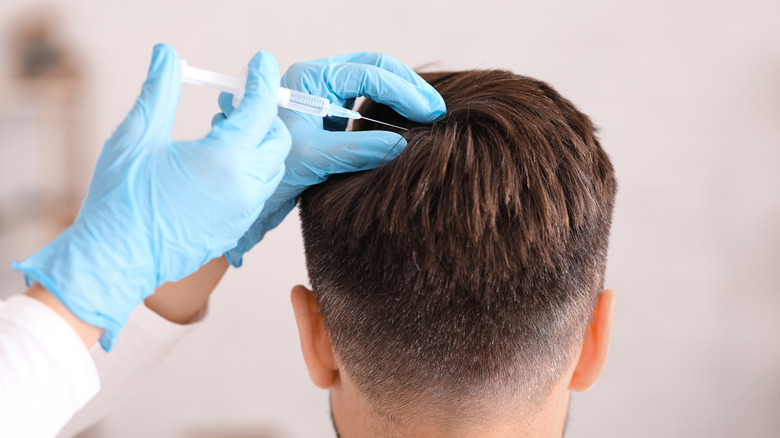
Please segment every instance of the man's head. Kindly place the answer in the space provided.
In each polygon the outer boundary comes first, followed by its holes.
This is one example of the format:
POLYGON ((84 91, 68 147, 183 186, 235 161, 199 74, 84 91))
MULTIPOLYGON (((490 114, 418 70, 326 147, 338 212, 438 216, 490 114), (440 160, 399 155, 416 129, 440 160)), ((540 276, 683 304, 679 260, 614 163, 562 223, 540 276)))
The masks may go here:
MULTIPOLYGON (((569 389, 585 389, 596 380, 603 364, 611 321, 612 292, 602 293, 610 222, 616 188, 611 162, 599 145, 591 120, 545 83, 502 71, 466 71, 423 75, 442 95, 447 105, 446 117, 430 125, 415 124, 370 100, 360 111, 366 116, 411 128, 403 133, 409 145, 397 159, 373 171, 332 177, 302 194, 300 208, 307 261, 313 292, 299 286, 292 293, 305 356, 313 379, 320 386, 331 388, 337 426, 347 438, 346 429, 390 436, 418 436, 421 430, 442 436, 468 436, 492 426, 496 435, 538 427, 539 418, 564 416, 569 389)), ((374 128, 364 123, 356 129, 374 128)))

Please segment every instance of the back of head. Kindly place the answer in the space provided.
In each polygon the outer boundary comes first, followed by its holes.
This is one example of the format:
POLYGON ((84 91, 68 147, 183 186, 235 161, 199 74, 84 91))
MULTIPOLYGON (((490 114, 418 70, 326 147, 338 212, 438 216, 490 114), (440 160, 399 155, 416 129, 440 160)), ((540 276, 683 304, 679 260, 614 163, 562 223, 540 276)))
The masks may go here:
MULTIPOLYGON (((398 416, 415 414, 422 402, 440 418, 464 420, 504 406, 532 405, 543 398, 574 360, 573 354, 602 288, 610 224, 616 185, 610 160, 599 145, 591 120, 545 83, 504 71, 490 70, 422 74, 442 95, 447 105, 447 116, 431 125, 421 125, 405 120, 386 107, 369 101, 360 110, 365 116, 410 127, 402 133, 409 143, 399 158, 374 171, 332 177, 301 196, 300 210, 310 279, 338 360, 369 402, 379 411, 398 416)), ((358 129, 373 129, 368 123, 358 129)))

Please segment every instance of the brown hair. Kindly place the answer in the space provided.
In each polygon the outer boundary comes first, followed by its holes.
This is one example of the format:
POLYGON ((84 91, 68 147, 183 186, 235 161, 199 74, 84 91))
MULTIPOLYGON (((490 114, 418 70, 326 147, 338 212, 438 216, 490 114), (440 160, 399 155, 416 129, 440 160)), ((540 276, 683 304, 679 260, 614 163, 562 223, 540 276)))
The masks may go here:
MULTIPOLYGON (((612 165, 600 146, 590 119, 545 83, 503 70, 431 73, 421 75, 439 91, 447 105, 446 117, 432 124, 416 124, 401 117, 387 107, 369 101, 360 110, 366 116, 411 128, 402 132, 409 144, 397 159, 373 171, 336 176, 306 191, 301 197, 300 209, 309 275, 338 359, 369 401, 388 410, 408 406, 411 400, 425 400, 452 412, 467 411, 474 401, 499 395, 534 400, 544 397, 573 361, 572 352, 587 325, 603 283, 610 224, 616 188, 612 165)), ((386 129, 363 123, 357 129, 386 129)))

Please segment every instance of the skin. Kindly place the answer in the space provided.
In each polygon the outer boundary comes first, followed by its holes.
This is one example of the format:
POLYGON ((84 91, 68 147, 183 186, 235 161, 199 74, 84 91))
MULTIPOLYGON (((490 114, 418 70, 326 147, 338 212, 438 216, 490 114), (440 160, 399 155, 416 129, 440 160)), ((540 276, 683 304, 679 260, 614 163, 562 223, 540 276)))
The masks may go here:
MULTIPOLYGON (((174 323, 185 324, 189 322, 207 302, 209 297, 229 266, 227 259, 224 256, 211 260, 194 273, 178 282, 166 283, 157 288, 154 294, 146 298, 145 305, 164 318, 174 323)), ((24 294, 41 302, 53 310, 71 326, 82 341, 87 349, 91 348, 99 339, 104 329, 89 324, 79 319, 53 295, 36 282, 24 294)))
MULTIPOLYGON (((564 376, 531 418, 519 418, 511 413, 497 414, 484 424, 475 425, 474 430, 464 430, 458 435, 491 438, 526 436, 541 437, 561 437, 564 431, 571 391, 585 391, 594 385, 603 370, 607 356, 615 303, 615 293, 611 290, 606 290, 601 293, 590 324, 587 329, 577 356, 564 376)), ((369 406, 338 361, 333 349, 314 292, 299 284, 292 289, 291 299, 298 328, 301 348, 311 379, 319 388, 330 389, 333 419, 340 437, 387 436, 372 416, 369 406)), ((407 419, 398 436, 408 436, 438 438, 452 437, 452 431, 442 431, 431 421, 418 419, 407 419)))

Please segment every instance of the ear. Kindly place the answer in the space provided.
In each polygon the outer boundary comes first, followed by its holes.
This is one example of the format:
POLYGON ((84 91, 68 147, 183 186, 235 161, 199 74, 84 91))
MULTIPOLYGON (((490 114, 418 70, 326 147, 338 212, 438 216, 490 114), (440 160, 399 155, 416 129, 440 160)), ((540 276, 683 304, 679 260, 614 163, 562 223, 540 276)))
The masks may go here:
POLYGON ((326 389, 334 385, 339 374, 338 368, 321 312, 313 292, 302 285, 296 285, 291 292, 291 300, 298 329, 302 353, 311 379, 316 386, 326 389))
POLYGON ((612 326, 615 301, 615 293, 611 290, 606 290, 601 293, 595 309, 592 321, 584 334, 584 339, 579 359, 569 385, 569 390, 580 391, 585 391, 596 383, 604 367, 608 352, 609 340, 612 326))

